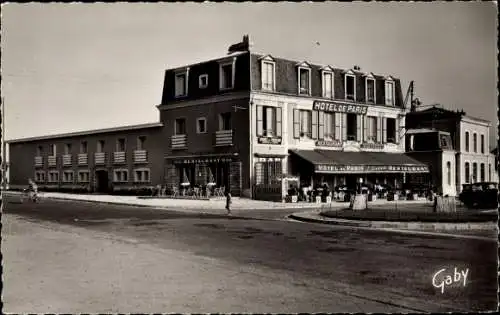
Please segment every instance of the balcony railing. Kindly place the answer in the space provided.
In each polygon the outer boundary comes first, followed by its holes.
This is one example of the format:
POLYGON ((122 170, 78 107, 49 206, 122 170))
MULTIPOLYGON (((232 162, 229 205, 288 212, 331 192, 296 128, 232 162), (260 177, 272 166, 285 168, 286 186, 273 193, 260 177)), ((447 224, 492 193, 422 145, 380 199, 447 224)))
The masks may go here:
POLYGON ((55 166, 57 165, 56 160, 57 162, 56 156, 48 156, 48 166, 55 166))
POLYGON ((220 130, 215 132, 215 146, 229 146, 233 145, 233 130, 220 130))
POLYGON ((34 161, 35 166, 38 167, 42 167, 43 165, 43 157, 41 156, 35 156, 34 161))
POLYGON ((184 133, 184 135, 175 135, 171 137, 171 148, 174 149, 185 149, 187 146, 187 137, 184 133))
POLYGON ((147 163, 147 151, 145 150, 136 150, 135 149, 133 159, 134 157, 134 163, 147 163))
POLYGON ((66 154, 62 156, 62 159, 63 165, 68 166, 66 165, 71 165, 72 163, 72 155, 70 154, 66 154))
POLYGON ((104 152, 98 152, 94 153, 94 161, 95 165, 104 165, 106 161, 106 156, 104 152))
POLYGON ((81 153, 79 154, 78 155, 78 165, 87 165, 88 163, 88 154, 86 153, 81 153))
POLYGON ((125 152, 121 151, 123 152, 114 152, 113 155, 113 163, 117 164, 121 164, 126 162, 126 156, 125 152))

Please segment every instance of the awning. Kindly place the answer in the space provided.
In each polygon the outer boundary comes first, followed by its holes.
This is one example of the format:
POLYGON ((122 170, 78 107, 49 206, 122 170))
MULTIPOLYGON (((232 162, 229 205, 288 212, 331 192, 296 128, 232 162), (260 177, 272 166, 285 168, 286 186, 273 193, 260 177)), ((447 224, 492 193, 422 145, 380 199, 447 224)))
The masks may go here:
POLYGON ((327 150, 290 150, 290 152, 313 164, 316 173, 328 173, 335 174, 358 173, 429 173, 428 166, 421 162, 401 153, 369 152, 350 152, 327 150))

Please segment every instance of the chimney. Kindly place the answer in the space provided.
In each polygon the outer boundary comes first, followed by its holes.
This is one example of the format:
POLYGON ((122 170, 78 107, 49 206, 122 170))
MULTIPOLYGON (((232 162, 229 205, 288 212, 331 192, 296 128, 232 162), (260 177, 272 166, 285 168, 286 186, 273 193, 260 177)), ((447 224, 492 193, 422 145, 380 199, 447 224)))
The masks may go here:
POLYGON ((242 42, 237 43, 232 45, 228 48, 228 54, 235 53, 233 52, 249 51, 249 36, 244 34, 242 42))

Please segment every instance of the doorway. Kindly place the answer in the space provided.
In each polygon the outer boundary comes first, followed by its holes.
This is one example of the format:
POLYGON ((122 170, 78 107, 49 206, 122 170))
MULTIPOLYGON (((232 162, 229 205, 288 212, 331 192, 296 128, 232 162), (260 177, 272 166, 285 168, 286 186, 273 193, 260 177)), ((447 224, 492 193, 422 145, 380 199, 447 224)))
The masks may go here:
POLYGON ((108 172, 105 170, 99 170, 97 171, 96 172, 96 191, 100 193, 107 193, 109 190, 109 183, 108 172))

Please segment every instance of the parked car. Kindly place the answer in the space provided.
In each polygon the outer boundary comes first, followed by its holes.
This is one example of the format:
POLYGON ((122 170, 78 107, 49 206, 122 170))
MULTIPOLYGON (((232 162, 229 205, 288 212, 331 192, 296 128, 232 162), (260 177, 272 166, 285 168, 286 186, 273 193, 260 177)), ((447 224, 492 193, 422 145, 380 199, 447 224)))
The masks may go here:
POLYGON ((463 203, 469 208, 477 208, 490 209, 498 207, 498 184, 494 182, 477 182, 479 183, 467 184, 463 184, 462 192, 459 195, 459 200, 463 203))

